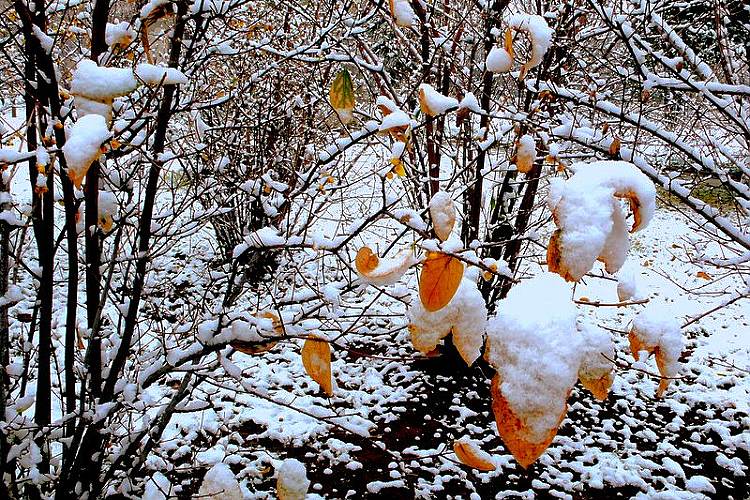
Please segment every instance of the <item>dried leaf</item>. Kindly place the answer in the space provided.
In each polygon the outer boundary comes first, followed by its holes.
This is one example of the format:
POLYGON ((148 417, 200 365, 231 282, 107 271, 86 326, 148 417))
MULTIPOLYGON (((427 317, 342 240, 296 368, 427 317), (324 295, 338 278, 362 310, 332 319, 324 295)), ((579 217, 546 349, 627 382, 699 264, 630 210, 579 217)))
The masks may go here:
POLYGON ((422 304, 427 311, 434 312, 446 306, 454 296, 461 282, 464 270, 463 263, 454 257, 439 252, 430 252, 420 274, 419 287, 419 293, 422 304))
POLYGON ((496 470, 496 466, 491 459, 491 455, 485 452, 473 441, 467 438, 463 438, 454 442, 453 449, 459 461, 468 466, 483 471, 492 471, 496 470))
POLYGON ((707 280, 712 280, 712 277, 707 273, 703 271, 699 271, 696 276, 699 278, 701 278, 707 280))
POLYGON ((331 105, 337 113, 342 123, 347 124, 351 122, 353 118, 352 112, 355 105, 355 99, 352 80, 348 71, 345 69, 342 69, 334 80, 329 91, 329 97, 331 105))
MULTIPOLYGON (((663 377, 667 377, 668 375, 666 364, 667 366, 667 361, 660 348, 656 347, 654 351, 657 365, 660 373, 663 377)), ((668 378, 662 378, 657 389, 656 394, 656 398, 661 398, 671 382, 671 379, 668 378)))
POLYGON ((632 354, 636 360, 638 360, 639 352, 643 351, 647 351, 650 355, 653 351, 653 347, 649 347, 642 343, 635 329, 631 329, 628 336, 629 343, 632 354))
POLYGON ((333 396, 333 390, 331 370, 331 351, 329 343, 324 340, 313 338, 308 338, 305 342, 301 352, 303 365, 306 371, 311 378, 320 385, 322 390, 329 396, 333 396))
POLYGON ((627 200, 634 217, 634 222, 630 232, 633 233, 641 228, 643 218, 640 210, 641 208, 641 202, 635 192, 631 191, 625 192, 617 192, 613 195, 618 198, 622 198, 627 200))
POLYGON ((504 48, 509 54, 513 59, 515 55, 514 53, 513 40, 513 33, 512 29, 508 28, 504 34, 504 48))
POLYGON ((101 229, 106 233, 110 232, 113 226, 113 220, 111 215, 107 214, 103 214, 103 215, 99 217, 98 224, 101 229))
POLYGON ((393 166, 392 172, 399 176, 400 177, 404 177, 407 175, 406 174, 403 162, 398 158, 392 158, 390 161, 393 166))
POLYGON ((590 391, 594 397, 600 401, 604 401, 607 397, 614 379, 612 372, 605 374, 598 378, 588 378, 584 377, 580 378, 581 383, 583 387, 590 391))
POLYGON ((611 143, 609 147, 609 154, 611 155, 615 155, 619 154, 620 149, 621 145, 621 141, 619 138, 615 137, 611 143))
MULTIPOLYGON (((498 373, 493 379, 491 385, 492 407, 499 434, 507 448, 522 467, 526 468, 538 459, 551 443, 557 432, 557 427, 551 429, 542 441, 532 442, 528 440, 530 432, 526 425, 513 411, 500 390, 501 379, 498 373)), ((564 416, 567 408, 566 404, 558 422, 558 427, 564 416)))
POLYGON ((557 273, 567 281, 576 281, 570 274, 563 262, 561 240, 562 230, 558 229, 553 234, 550 239, 547 250, 547 263, 549 272, 557 273))

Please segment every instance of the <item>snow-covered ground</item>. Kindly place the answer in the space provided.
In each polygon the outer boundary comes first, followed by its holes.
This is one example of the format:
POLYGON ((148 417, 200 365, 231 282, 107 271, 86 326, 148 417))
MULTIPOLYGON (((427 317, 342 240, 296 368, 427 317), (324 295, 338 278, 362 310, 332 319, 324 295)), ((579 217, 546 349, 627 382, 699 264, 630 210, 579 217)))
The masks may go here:
MULTIPOLYGON (((185 491, 194 491, 197 471, 222 460, 234 469, 246 496, 263 498, 274 491, 273 472, 285 457, 294 457, 306 464, 312 492, 327 498, 399 498, 426 497, 449 498, 538 497, 747 498, 750 457, 750 328, 744 316, 750 305, 740 300, 687 327, 681 379, 673 381, 663 399, 654 398, 658 379, 643 372, 657 372, 653 358, 643 365, 633 365, 625 330, 642 305, 621 308, 578 305, 579 312, 612 331, 620 365, 609 399, 600 403, 578 385, 571 394, 568 414, 550 448, 528 471, 520 468, 498 438, 490 404, 489 384, 491 372, 485 365, 469 369, 450 357, 429 359, 418 356, 410 342, 400 302, 381 296, 369 310, 370 317, 355 330, 364 340, 350 343, 347 351, 334 349, 333 375, 336 386, 335 397, 327 399, 305 373, 297 349, 278 348, 261 356, 235 355, 233 359, 258 393, 237 393, 204 383, 198 397, 211 403, 212 409, 182 414, 168 430, 158 451, 184 480, 185 491), (480 442, 498 467, 494 472, 471 471, 457 462, 451 443, 464 435, 480 442), (197 443, 210 450, 195 454, 197 443), (327 424, 304 412, 329 419, 327 424)), ((663 301, 680 323, 721 303, 727 297, 707 292, 742 290, 744 284, 728 279, 709 281, 697 273, 708 271, 686 261, 681 243, 693 233, 686 219, 676 211, 660 208, 651 226, 633 236, 633 246, 626 269, 636 273, 641 293, 655 302, 663 301), (686 291, 700 286, 701 295, 686 291)), ((590 302, 617 302, 616 281, 588 277, 576 288, 576 298, 586 297, 590 302)), ((350 299, 350 306, 370 304, 374 293, 365 291, 350 299)), ((543 271, 542 263, 529 263, 529 271, 543 271)), ((153 469, 161 469, 166 463, 153 461, 153 469)))

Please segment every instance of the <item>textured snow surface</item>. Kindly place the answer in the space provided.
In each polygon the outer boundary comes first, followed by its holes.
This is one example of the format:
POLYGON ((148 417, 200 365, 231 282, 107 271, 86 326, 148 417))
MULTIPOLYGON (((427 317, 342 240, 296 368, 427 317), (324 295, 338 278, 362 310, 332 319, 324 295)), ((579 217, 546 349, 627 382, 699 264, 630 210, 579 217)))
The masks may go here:
POLYGON ((71 94, 95 100, 104 100, 126 95, 134 90, 138 84, 133 75, 132 70, 124 68, 100 67, 93 61, 89 59, 83 59, 78 64, 73 74, 73 79, 71 85, 71 94))
POLYGON ((582 339, 582 343, 583 355, 579 369, 579 376, 584 376, 593 379, 597 379, 609 373, 614 368, 615 351, 615 347, 610 333, 599 327, 587 321, 578 324, 582 339))
POLYGON ((174 85, 188 83, 188 78, 182 72, 176 69, 144 63, 137 65, 135 71, 135 75, 141 80, 150 85, 174 85))
POLYGON ((415 16, 415 14, 408 0, 389 0, 391 3, 391 9, 397 24, 405 27, 412 26, 415 16))
POLYGON ((67 169, 76 175, 86 171, 89 167, 101 154, 100 148, 110 137, 105 118, 96 114, 80 117, 68 131, 66 142, 62 149, 65 157, 67 169))
POLYGON ((543 17, 537 15, 519 14, 512 15, 508 23, 515 28, 527 32, 531 41, 532 49, 531 56, 525 66, 530 69, 539 65, 542 61, 544 56, 551 45, 554 32, 548 25, 546 21, 543 17))
POLYGON ((650 303, 636 316, 633 322, 633 332, 644 346, 651 347, 658 347, 666 362, 664 376, 676 376, 679 370, 679 359, 684 346, 684 342, 679 323, 670 308, 663 304, 650 303))

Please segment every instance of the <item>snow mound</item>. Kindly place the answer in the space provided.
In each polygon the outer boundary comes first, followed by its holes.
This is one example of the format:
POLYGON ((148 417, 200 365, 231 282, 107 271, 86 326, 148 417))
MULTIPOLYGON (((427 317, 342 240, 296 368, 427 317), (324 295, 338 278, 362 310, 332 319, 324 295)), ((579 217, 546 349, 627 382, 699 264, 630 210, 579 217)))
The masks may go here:
POLYGON ((550 273, 545 273, 514 286, 506 298, 499 303, 496 316, 490 319, 487 327, 488 345, 486 359, 496 369, 501 380, 500 390, 515 414, 525 423, 529 430, 529 442, 544 441, 550 429, 557 428, 561 414, 565 411, 567 395, 577 381, 577 375, 583 354, 581 339, 576 329, 576 309, 571 299, 571 289, 561 277, 550 273))
POLYGON ((310 484, 310 480, 306 477, 306 469, 303 463, 295 459, 285 459, 279 468, 277 480, 277 493, 280 500, 304 500, 310 484))
POLYGON ((199 497, 206 499, 225 500, 242 500, 244 497, 242 493, 238 482, 234 474, 226 464, 222 463, 217 463, 207 472, 202 483, 198 493, 199 497))
POLYGON ((408 315, 410 322, 409 328, 413 345, 419 351, 426 354, 436 349, 441 340, 452 332, 454 344, 466 363, 470 365, 479 357, 484 340, 484 335, 487 322, 487 310, 482 296, 477 287, 476 283, 470 279, 464 278, 454 296, 446 306, 434 312, 427 311, 418 298, 413 299, 408 315))
POLYGON ((629 247, 628 232, 624 215, 618 198, 626 198, 633 209, 635 221, 632 231, 638 230, 648 225, 655 211, 655 189, 653 183, 634 165, 621 161, 601 161, 588 164, 578 164, 573 167, 575 174, 566 181, 555 179, 551 182, 548 203, 559 230, 551 243, 548 252, 548 263, 553 271, 558 272, 570 281, 578 281, 591 269, 597 259, 602 260, 608 272, 613 273, 618 271, 625 261, 629 247))

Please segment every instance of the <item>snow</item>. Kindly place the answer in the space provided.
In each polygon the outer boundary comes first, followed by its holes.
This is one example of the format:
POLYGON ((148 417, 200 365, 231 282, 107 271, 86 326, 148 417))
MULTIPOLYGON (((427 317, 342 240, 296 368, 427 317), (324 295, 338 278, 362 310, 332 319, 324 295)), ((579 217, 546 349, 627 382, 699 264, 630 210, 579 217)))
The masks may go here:
POLYGON ((487 308, 475 282, 465 276, 451 301, 445 307, 433 312, 426 311, 418 297, 413 298, 408 313, 410 334, 414 348, 425 354, 435 350, 442 340, 452 333, 454 344, 467 365, 471 365, 479 356, 484 342, 484 336, 487 323, 487 308))
POLYGON ((54 44, 54 39, 41 30, 38 26, 34 25, 32 29, 35 37, 37 38, 43 50, 49 54, 51 54, 54 44))
POLYGON ((632 268, 624 268, 619 271, 618 276, 617 292, 618 297, 621 302, 633 299, 637 300, 641 295, 638 284, 637 276, 635 272, 632 268))
POLYGON ((419 261, 411 248, 401 249, 393 258, 379 258, 377 268, 367 272, 361 272, 358 268, 357 273, 364 282, 374 285, 382 286, 391 285, 397 283, 406 272, 419 261))
POLYGON ((481 113, 481 108, 477 99, 475 95, 471 92, 467 92, 464 97, 459 104, 459 109, 467 109, 473 112, 477 113, 481 113))
POLYGON ((242 500, 244 496, 241 491, 239 484, 234 474, 229 467, 229 466, 223 463, 216 463, 205 475, 198 494, 201 498, 217 500, 242 500))
POLYGON ((113 218, 117 215, 118 207, 118 202, 116 197, 113 193, 106 191, 100 191, 98 198, 98 214, 99 224, 105 232, 109 232, 112 228, 113 218))
POLYGON ((107 23, 105 31, 105 43, 111 47, 117 45, 125 47, 130 44, 132 40, 136 38, 136 34, 129 22, 124 21, 117 23, 107 23))
POLYGON ((67 132, 67 140, 62 149, 65 158, 68 175, 79 189, 87 171, 91 164, 98 159, 102 152, 100 148, 110 137, 105 118, 97 113, 79 118, 67 132))
POLYGON ((89 59, 82 59, 74 69, 71 86, 72 95, 103 102, 117 97, 126 95, 136 89, 138 84, 130 69, 98 66, 95 62, 89 59))
POLYGON ((633 229, 640 229, 648 225, 655 211, 655 189, 652 182, 632 164, 620 161, 600 161, 587 164, 576 164, 571 167, 576 173, 565 182, 558 178, 551 183, 548 204, 561 231, 559 240, 562 266, 570 280, 577 281, 590 271, 597 258, 604 260, 610 273, 617 272, 623 264, 629 248, 629 240, 624 218, 617 197, 625 196, 634 198, 638 201, 637 216, 638 226, 633 229))
POLYGON ((709 479, 704 476, 696 475, 691 477, 685 482, 685 486, 687 490, 695 493, 702 493, 715 494, 716 490, 709 479))
POLYGON ((382 121, 377 129, 381 132, 400 127, 405 127, 410 126, 411 120, 407 114, 403 111, 398 109, 394 111, 383 117, 382 121))
MULTIPOLYGON (((633 354, 638 361, 641 357, 639 351, 655 352, 660 373, 665 377, 674 377, 678 375, 680 368, 679 358, 684 348, 684 341, 679 322, 672 314, 666 305, 658 302, 651 302, 635 317, 631 331, 631 346, 634 350, 633 354), (637 343, 632 342, 633 338, 637 339, 637 343)), ((670 380, 662 380, 659 393, 664 391, 670 380)))
POLYGON ((431 85, 422 83, 419 87, 419 97, 421 110, 430 116, 435 116, 446 113, 448 111, 457 108, 459 103, 455 98, 445 96, 435 90, 431 85))
POLYGON ((583 354, 581 338, 576 329, 577 310, 571 300, 571 289, 560 276, 549 273, 542 273, 513 287, 505 299, 499 302, 496 315, 490 319, 487 327, 488 347, 485 358, 497 371, 501 381, 500 390, 512 410, 526 425, 529 431, 528 441, 533 442, 543 441, 550 430, 557 428, 561 415, 565 410, 567 395, 576 382, 583 354))
POLYGON ((493 46, 487 56, 485 63, 486 70, 495 73, 505 73, 510 71, 513 66, 513 58, 509 52, 505 48, 497 46, 493 46))
POLYGON ((532 49, 531 56, 524 66, 527 70, 538 66, 542 61, 547 51, 551 46, 554 32, 548 25, 545 19, 542 16, 520 13, 512 15, 509 21, 509 25, 528 34, 531 41, 532 49))
POLYGON ((142 500, 166 500, 169 498, 171 490, 171 484, 167 478, 161 472, 156 471, 148 481, 146 484, 142 500))
POLYGON ((138 84, 131 70, 122 68, 99 67, 94 61, 87 59, 82 59, 74 70, 71 85, 71 92, 75 98, 75 104, 79 118, 91 114, 98 114, 105 117, 109 121, 111 117, 113 99, 128 94, 137 88, 138 84))
POLYGON ((446 191, 438 191, 431 198, 429 204, 429 210, 435 232, 438 237, 444 241, 448 239, 455 222, 456 217, 455 212, 455 206, 452 197, 446 191))
POLYGON ((188 82, 188 78, 178 69, 153 65, 152 64, 142 63, 137 66, 135 70, 135 75, 146 84, 151 86, 160 85, 173 85, 184 84, 188 82))
POLYGON ((536 158, 536 143, 534 137, 528 134, 519 137, 516 154, 516 165, 520 173, 528 173, 531 169, 536 158))
POLYGON ((171 3, 171 0, 150 0, 141 8, 140 15, 140 19, 145 19, 152 15, 156 10, 162 7, 171 3))
POLYGON ((277 492, 280 500, 304 500, 310 485, 310 481, 307 477, 307 473, 304 464, 295 459, 285 459, 278 469, 277 484, 277 492))
POLYGON ((614 369, 615 347, 610 334, 603 329, 589 322, 585 321, 579 324, 583 347, 583 355, 578 372, 580 378, 585 378, 596 380, 610 373, 614 369))
POLYGON ((389 0, 391 12, 398 26, 409 27, 413 25, 415 17, 415 14, 408 0, 389 0))
POLYGON ((99 216, 109 215, 111 216, 115 214, 117 210, 118 204, 117 198, 114 193, 106 191, 100 191, 98 198, 98 204, 99 216))

